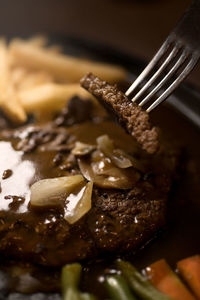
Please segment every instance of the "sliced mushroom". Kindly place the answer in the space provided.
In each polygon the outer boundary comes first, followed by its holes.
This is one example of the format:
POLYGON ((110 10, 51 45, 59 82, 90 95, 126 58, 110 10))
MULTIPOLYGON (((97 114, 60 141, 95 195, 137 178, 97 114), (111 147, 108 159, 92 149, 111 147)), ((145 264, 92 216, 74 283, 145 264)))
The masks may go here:
MULTIPOLYGON (((78 192, 77 198, 79 198, 77 202, 76 200, 76 205, 73 209, 73 205, 72 204, 72 209, 70 209, 70 198, 66 199, 68 200, 67 209, 65 209, 65 217, 64 217, 67 221, 68 223, 73 224, 76 222, 83 216, 91 209, 92 202, 92 198, 93 182, 89 182, 84 186, 83 191, 78 192)), ((72 196, 71 201, 75 202, 74 201, 72 196)))
POLYGON ((88 158, 78 158, 78 162, 81 172, 86 179, 93 181, 95 185, 104 188, 127 189, 132 188, 139 179, 140 175, 134 168, 122 169, 119 168, 114 165, 109 158, 106 158, 98 149, 88 158))
POLYGON ((76 141, 75 146, 72 151, 72 154, 76 156, 83 156, 89 154, 94 150, 95 150, 96 146, 83 143, 79 142, 77 142, 76 141))
POLYGON ((54 178, 40 180, 32 185, 31 188, 31 194, 30 201, 31 205, 39 207, 46 206, 54 206, 59 204, 61 200, 65 200, 68 195, 78 186, 85 181, 82 175, 73 175, 75 176, 70 176, 54 178))

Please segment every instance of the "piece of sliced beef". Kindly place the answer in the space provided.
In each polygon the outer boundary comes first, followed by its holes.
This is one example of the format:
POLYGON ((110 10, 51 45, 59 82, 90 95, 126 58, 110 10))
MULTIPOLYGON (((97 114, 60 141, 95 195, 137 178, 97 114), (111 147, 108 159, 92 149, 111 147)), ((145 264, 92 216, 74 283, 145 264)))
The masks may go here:
POLYGON ((91 73, 89 73, 81 79, 81 85, 99 100, 100 103, 107 107, 110 111, 116 115, 119 122, 131 135, 135 137, 144 150, 151 154, 155 153, 158 149, 158 132, 156 128, 152 126, 149 120, 149 115, 138 106, 130 101, 117 87, 116 85, 111 85, 105 81, 99 78, 91 73))

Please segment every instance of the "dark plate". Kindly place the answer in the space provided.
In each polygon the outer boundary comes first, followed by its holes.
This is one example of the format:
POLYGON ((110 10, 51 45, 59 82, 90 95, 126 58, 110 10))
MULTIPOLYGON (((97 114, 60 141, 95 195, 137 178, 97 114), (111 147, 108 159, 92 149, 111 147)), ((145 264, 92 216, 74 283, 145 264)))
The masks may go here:
MULTIPOLYGON (((185 169, 182 172, 181 178, 169 204, 169 224, 167 229, 156 239, 135 255, 129 257, 140 270, 154 261, 163 257, 174 267, 177 260, 200 252, 200 241, 199 237, 200 219, 200 189, 199 185, 200 165, 200 135, 199 131, 200 127, 200 91, 196 88, 188 84, 183 84, 168 100, 152 113, 152 117, 155 123, 159 125, 164 134, 177 142, 184 150, 185 169)), ((57 36, 50 39, 51 43, 61 44, 65 52, 77 56, 85 57, 122 65, 130 72, 128 80, 131 82, 140 72, 145 66, 144 62, 136 58, 96 42, 76 38, 57 36)), ((100 299, 104 299, 104 293, 102 290, 101 285, 97 283, 97 277, 101 274, 102 270, 101 263, 95 263, 85 274, 82 285, 85 290, 98 294, 100 299)), ((47 296, 43 294, 38 294, 26 296, 18 294, 10 294, 10 296, 0 297, 0 299, 7 299, 14 300, 18 299, 27 300, 59 299, 59 295, 53 295, 47 296)))

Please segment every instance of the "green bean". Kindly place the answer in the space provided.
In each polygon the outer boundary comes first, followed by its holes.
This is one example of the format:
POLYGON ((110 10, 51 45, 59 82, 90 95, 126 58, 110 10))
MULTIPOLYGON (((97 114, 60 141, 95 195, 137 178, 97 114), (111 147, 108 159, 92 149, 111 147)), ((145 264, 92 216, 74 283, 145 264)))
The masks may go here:
POLYGON ((153 300, 151 299, 158 300, 171 300, 168 296, 164 295, 151 285, 151 284, 144 276, 140 274, 137 270, 131 263, 121 260, 117 260, 117 265, 122 272, 122 274, 128 282, 130 286, 137 296, 138 295, 141 299, 148 300, 153 300))
POLYGON ((78 288, 79 283, 82 269, 81 265, 77 263, 73 263, 75 264, 70 264, 63 267, 62 270, 62 274, 61 278, 62 288, 63 300, 95 300, 95 298, 93 295, 86 293, 81 293, 78 288))
POLYGON ((61 278, 62 286, 63 300, 81 300, 80 294, 78 290, 78 286, 82 269, 80 264, 76 263, 68 265, 67 265, 62 268, 62 274, 61 278))
POLYGON ((70 288, 69 287, 63 295, 63 298, 61 299, 66 300, 82 300, 80 293, 74 289, 70 288))
POLYGON ((62 285, 63 289, 67 289, 69 287, 77 288, 78 284, 79 284, 81 272, 82 268, 80 264, 76 263, 71 264, 67 265, 62 268, 62 277, 61 275, 62 285))
POLYGON ((106 279, 105 284, 106 282, 106 287, 111 298, 111 299, 116 300, 136 300, 136 299, 132 294, 126 281, 122 276, 116 275, 109 275, 111 276, 107 276, 106 279))
POLYGON ((86 293, 82 293, 81 296, 81 300, 96 300, 95 296, 94 296, 91 294, 86 293))

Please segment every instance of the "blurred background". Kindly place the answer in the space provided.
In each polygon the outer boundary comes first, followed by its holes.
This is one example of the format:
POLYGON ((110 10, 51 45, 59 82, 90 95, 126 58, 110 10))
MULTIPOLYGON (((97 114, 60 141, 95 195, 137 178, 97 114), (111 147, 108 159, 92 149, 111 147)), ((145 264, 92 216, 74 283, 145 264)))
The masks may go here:
MULTIPOLYGON (((96 40, 141 58, 148 61, 156 51, 191 1, 189 0, 0 0, 0 31, 1 35, 14 35, 42 33, 49 34, 62 34, 96 40)), ((200 67, 198 66, 188 79, 200 86, 200 67)))

